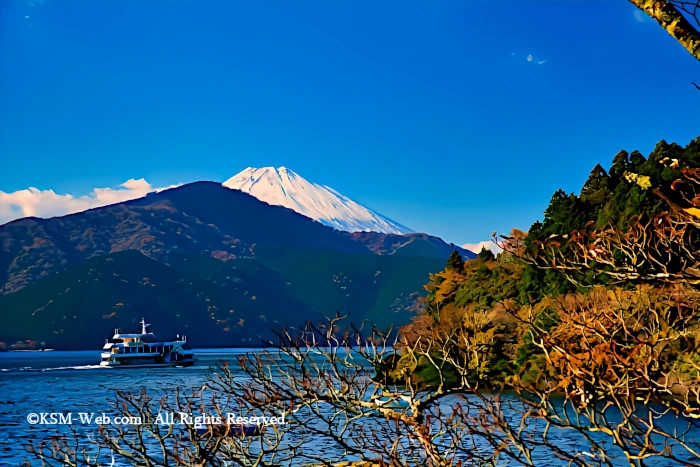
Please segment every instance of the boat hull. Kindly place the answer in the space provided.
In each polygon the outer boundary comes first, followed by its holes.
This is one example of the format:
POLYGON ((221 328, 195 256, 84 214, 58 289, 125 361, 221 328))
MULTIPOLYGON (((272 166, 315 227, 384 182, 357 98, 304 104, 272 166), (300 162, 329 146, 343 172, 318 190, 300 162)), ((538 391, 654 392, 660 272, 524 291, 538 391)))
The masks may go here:
POLYGON ((192 360, 188 360, 169 362, 158 363, 154 362, 132 363, 108 362, 101 362, 100 366, 107 368, 119 368, 123 369, 136 368, 150 368, 173 367, 189 367, 193 365, 197 360, 193 358, 192 360))

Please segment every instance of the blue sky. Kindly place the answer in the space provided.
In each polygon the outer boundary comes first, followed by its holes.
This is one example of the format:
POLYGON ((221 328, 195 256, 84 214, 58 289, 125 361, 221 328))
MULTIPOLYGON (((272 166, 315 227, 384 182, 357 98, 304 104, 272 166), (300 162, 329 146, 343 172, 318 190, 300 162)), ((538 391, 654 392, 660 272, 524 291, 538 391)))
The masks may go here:
POLYGON ((606 166, 619 149, 649 151, 661 139, 686 144, 700 134, 700 95, 688 82, 700 79, 700 65, 655 23, 640 17, 626 0, 586 1, 357 1, 112 0, 4 0, 0 4, 0 191, 9 192, 31 187, 81 195, 97 187, 114 187, 132 178, 144 178, 156 187, 203 179, 222 181, 249 166, 286 166, 311 181, 327 185, 409 227, 461 243, 487 239, 492 231, 507 232, 512 226, 525 229, 541 216, 554 190, 578 191, 596 162, 606 166))

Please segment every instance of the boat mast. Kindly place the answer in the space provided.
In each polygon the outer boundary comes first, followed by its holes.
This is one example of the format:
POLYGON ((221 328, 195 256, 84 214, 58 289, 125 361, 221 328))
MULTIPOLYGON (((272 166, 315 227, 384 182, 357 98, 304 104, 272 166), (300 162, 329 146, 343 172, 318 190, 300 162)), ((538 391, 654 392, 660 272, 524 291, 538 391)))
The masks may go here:
POLYGON ((142 334, 147 334, 147 331, 146 328, 151 325, 146 323, 145 322, 145 318, 142 318, 140 324, 142 324, 142 334))

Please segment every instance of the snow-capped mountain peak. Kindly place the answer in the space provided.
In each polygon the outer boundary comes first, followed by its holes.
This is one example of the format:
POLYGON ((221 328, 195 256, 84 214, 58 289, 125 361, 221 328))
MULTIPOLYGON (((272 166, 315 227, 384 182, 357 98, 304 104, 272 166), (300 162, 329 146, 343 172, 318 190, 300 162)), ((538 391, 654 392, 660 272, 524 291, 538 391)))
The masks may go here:
POLYGON ((248 193, 269 204, 286 207, 328 226, 345 231, 369 231, 402 234, 413 231, 353 201, 329 187, 312 183, 285 167, 276 168, 272 167, 255 168, 249 167, 224 182, 223 186, 248 193))

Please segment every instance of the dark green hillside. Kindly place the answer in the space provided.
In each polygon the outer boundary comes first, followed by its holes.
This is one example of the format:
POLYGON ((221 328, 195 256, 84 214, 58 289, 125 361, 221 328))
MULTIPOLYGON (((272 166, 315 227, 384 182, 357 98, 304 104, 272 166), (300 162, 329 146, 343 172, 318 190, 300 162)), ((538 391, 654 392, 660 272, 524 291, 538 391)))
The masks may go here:
POLYGON ((419 256, 448 258, 453 251, 457 250, 464 259, 472 259, 476 257, 476 254, 453 244, 448 244, 439 238, 421 233, 414 233, 402 235, 387 234, 371 232, 355 232, 350 235, 353 240, 363 243, 369 249, 377 254, 386 255, 419 256))
POLYGON ((194 346, 247 346, 260 344, 260 336, 271 338, 270 329, 278 326, 273 321, 294 316, 300 320, 320 318, 307 305, 289 296, 277 274, 259 265, 247 264, 222 268, 212 267, 226 264, 208 258, 180 257, 179 270, 155 261, 136 251, 130 250, 94 258, 13 294, 0 296, 0 307, 4 324, 0 330, 0 340, 7 341, 30 339, 46 342, 49 347, 86 349, 99 347, 117 326, 124 331, 139 329, 138 321, 143 317, 153 324, 153 331, 166 337, 173 337, 176 333, 187 334, 194 346))
POLYGON ((285 252, 278 249, 256 249, 256 258, 267 266, 280 272, 285 281, 289 283, 290 291, 295 297, 306 302, 315 310, 323 314, 350 313, 351 321, 358 323, 365 319, 370 323, 388 327, 391 323, 402 324, 411 318, 409 311, 413 306, 429 272, 441 270, 444 260, 438 258, 389 255, 354 255, 313 250, 285 252))
POLYGON ((167 266, 133 249, 92 258, 11 294, 0 295, 0 315, 4 324, 0 329, 0 341, 10 342, 29 339, 46 342, 52 348, 98 348, 116 327, 137 330, 141 316, 154 324, 154 331, 168 337, 180 333, 188 334, 193 346, 258 346, 262 338, 273 338, 271 330, 283 325, 298 326, 307 320, 318 321, 322 314, 349 313, 357 325, 367 319, 368 323, 386 327, 393 323, 402 324, 410 319, 421 285, 432 271, 439 270, 444 260, 434 258, 369 255, 356 255, 329 250, 310 249, 292 252, 262 247, 256 250, 256 258, 241 258, 224 261, 203 255, 173 253, 167 266))

